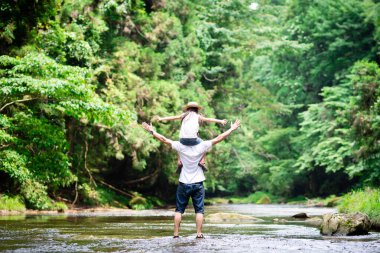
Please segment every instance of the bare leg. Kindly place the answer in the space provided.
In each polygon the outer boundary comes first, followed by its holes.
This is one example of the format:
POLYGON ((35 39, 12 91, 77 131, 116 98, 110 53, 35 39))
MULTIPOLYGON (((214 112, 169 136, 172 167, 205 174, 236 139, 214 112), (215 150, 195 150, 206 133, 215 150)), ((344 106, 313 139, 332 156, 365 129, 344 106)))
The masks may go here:
POLYGON ((200 161, 199 163, 203 165, 205 164, 205 154, 200 161))
POLYGON ((179 155, 178 154, 177 166, 181 166, 182 164, 181 160, 180 159, 179 155))
POLYGON ((202 168, 204 172, 208 171, 208 170, 205 164, 205 156, 204 154, 198 165, 202 168))
POLYGON ((175 212, 174 219, 174 236, 178 236, 179 235, 179 231, 182 215, 181 213, 177 212, 175 212))
POLYGON ((203 218, 203 214, 201 213, 197 213, 196 216, 196 222, 197 236, 201 235, 202 233, 203 218))
POLYGON ((177 167, 176 173, 179 174, 181 173, 181 170, 183 166, 179 156, 178 154, 177 167))

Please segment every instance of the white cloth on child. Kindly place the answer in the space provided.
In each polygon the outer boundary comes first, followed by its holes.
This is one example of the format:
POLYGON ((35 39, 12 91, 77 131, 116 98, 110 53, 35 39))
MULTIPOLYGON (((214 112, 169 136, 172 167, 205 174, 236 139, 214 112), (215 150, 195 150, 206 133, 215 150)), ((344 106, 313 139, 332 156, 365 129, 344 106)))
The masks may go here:
POLYGON ((200 115, 198 113, 191 111, 190 111, 185 117, 182 121, 180 132, 180 138, 196 138, 198 137, 199 125, 199 119, 200 115))

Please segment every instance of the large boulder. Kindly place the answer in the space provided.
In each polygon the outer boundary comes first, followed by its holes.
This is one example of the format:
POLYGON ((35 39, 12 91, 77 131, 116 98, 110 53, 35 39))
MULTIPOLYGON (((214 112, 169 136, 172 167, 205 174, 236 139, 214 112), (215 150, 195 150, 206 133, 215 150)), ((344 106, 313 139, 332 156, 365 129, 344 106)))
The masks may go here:
POLYGON ((208 215, 205 219, 206 221, 207 222, 252 222, 260 222, 264 220, 252 216, 239 214, 237 213, 216 213, 208 215))
POLYGON ((335 213, 335 214, 331 213, 323 215, 323 219, 320 231, 322 235, 363 235, 368 234, 369 228, 370 230, 371 225, 370 221, 367 215, 357 212, 358 213, 344 214, 339 214, 335 213))

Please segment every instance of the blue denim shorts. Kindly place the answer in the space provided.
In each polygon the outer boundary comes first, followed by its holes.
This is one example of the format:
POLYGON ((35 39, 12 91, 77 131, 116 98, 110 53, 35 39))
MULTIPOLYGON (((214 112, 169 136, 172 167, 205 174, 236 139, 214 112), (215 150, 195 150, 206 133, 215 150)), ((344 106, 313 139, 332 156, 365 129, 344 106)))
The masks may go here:
POLYGON ((180 138, 179 142, 184 145, 187 146, 194 146, 200 144, 202 141, 202 139, 198 138, 180 138))
POLYGON ((190 197, 192 198, 193 206, 196 214, 197 213, 204 213, 204 202, 205 192, 203 184, 203 182, 201 182, 190 184, 185 184, 180 182, 177 188, 176 197, 176 208, 175 212, 179 212, 183 214, 184 213, 190 197))

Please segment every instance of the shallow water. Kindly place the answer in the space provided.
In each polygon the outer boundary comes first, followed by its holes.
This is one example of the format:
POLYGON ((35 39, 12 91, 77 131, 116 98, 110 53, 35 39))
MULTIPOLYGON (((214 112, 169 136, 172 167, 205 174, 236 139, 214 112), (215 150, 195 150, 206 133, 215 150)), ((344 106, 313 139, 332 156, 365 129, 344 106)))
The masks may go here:
POLYGON ((172 218, 173 212, 168 210, 125 211, 111 212, 85 213, 70 215, 0 216, 0 251, 5 252, 309 252, 367 252, 371 253, 380 252, 380 233, 372 232, 366 236, 342 237, 331 237, 321 236, 316 228, 306 225, 303 221, 299 221, 289 218, 293 214, 304 212, 311 216, 337 211, 330 208, 309 208, 300 206, 278 205, 218 205, 205 207, 207 214, 219 212, 234 212, 259 217, 265 221, 258 223, 249 222, 233 223, 207 223, 207 218, 203 230, 206 240, 195 240, 195 232, 194 215, 189 212, 185 214, 181 227, 181 236, 178 240, 172 238, 173 223, 172 218), (286 218, 289 222, 281 224, 273 223, 272 218, 286 218))

